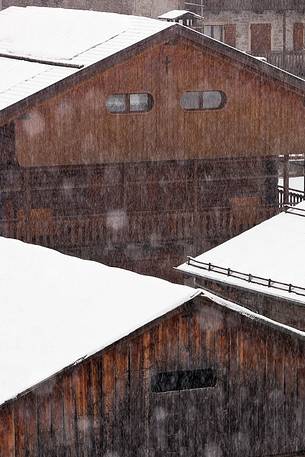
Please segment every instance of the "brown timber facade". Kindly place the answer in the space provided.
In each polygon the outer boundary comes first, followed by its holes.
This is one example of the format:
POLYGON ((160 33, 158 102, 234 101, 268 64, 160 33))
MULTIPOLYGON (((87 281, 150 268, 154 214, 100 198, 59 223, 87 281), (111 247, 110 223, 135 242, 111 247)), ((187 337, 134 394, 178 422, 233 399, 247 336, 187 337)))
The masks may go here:
POLYGON ((288 84, 260 71, 258 62, 256 69, 230 55, 231 50, 208 49, 203 39, 189 31, 192 37, 192 41, 172 32, 168 38, 158 38, 157 43, 145 46, 114 60, 114 64, 77 79, 67 87, 52 86, 46 99, 32 99, 2 114, 1 147, 1 234, 56 248, 62 251, 141 272, 173 278, 172 266, 182 262, 186 256, 207 250, 274 214, 278 208, 277 185, 278 155, 304 152, 305 135, 303 127, 304 107, 302 90, 291 88, 288 84), (154 101, 149 113, 110 113, 106 106, 108 97, 114 94, 135 94, 148 93, 154 101), (217 91, 225 94, 225 104, 220 109, 186 110, 181 107, 181 96, 192 91, 217 91))
POLYGON ((236 457, 305 456, 305 422, 304 417, 305 377, 305 338, 276 324, 264 322, 260 316, 254 319, 200 296, 100 352, 66 369, 0 407, 0 457, 77 456, 158 456, 170 455, 185 457, 209 456, 236 457), (190 388, 198 371, 206 374, 201 380, 201 388, 190 388), (182 389, 181 378, 182 374, 185 381, 182 389), (166 381, 173 380, 170 387, 166 381))
POLYGON ((303 331, 305 331, 305 306, 301 299, 304 298, 292 293, 291 299, 269 294, 262 291, 251 290, 251 288, 234 286, 226 284, 216 280, 209 280, 205 278, 200 278, 193 280, 197 287, 201 287, 214 293, 228 300, 234 301, 235 303, 242 304, 250 310, 260 314, 281 323, 303 331))

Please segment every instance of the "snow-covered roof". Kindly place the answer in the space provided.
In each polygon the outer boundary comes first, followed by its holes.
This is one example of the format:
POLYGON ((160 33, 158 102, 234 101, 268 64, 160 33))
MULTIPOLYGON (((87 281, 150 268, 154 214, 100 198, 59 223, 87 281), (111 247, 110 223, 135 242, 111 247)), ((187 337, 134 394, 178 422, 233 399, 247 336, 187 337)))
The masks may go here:
POLYGON ((292 300, 296 302, 305 303, 305 269, 304 265, 305 251, 305 201, 287 210, 220 245, 179 266, 179 270, 194 276, 218 281, 226 284, 240 287, 292 300))
POLYGON ((69 365, 78 359, 105 347, 147 323, 191 299, 196 293, 195 289, 154 278, 107 266, 91 261, 87 261, 61 254, 49 249, 6 238, 0 238, 0 404, 69 365))
POLYGON ((38 7, 10 7, 0 12, 0 110, 5 108, 77 72, 82 68, 89 66, 164 30, 173 26, 173 24, 149 18, 101 12, 38 7))
MULTIPOLYGON (((21 114, 50 94, 54 96, 54 91, 64 90, 71 85, 113 63, 112 57, 124 56, 126 50, 136 51, 140 44, 146 43, 164 31, 182 36, 236 61, 264 74, 269 78, 273 78, 299 92, 302 96, 305 91, 305 84, 303 79, 282 70, 214 39, 176 23, 143 17, 103 12, 28 6, 30 7, 11 7, 0 11, 0 55, 1 61, 0 84, 0 114, 1 122, 6 122, 14 116, 21 114), (13 73, 19 73, 15 76, 11 77, 13 73)), ((195 14, 182 10, 176 10, 180 13, 195 14)))
MULTIPOLYGON (((296 190, 300 192, 304 192, 304 177, 302 176, 298 177, 290 177, 289 180, 289 188, 292 190, 296 190)), ((283 178, 279 178, 278 183, 279 186, 284 186, 284 180, 283 178)))
POLYGON ((182 18, 185 16, 191 16, 197 18, 203 19, 202 16, 187 10, 172 10, 163 14, 158 17, 160 19, 173 20, 177 20, 182 18))

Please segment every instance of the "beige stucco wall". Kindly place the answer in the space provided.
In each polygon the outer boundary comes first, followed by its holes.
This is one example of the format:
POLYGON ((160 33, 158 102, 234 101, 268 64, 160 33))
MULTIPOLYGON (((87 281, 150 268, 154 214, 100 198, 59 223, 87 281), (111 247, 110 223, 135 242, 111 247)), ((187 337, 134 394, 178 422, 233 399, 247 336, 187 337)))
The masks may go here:
MULTIPOLYGON (((204 23, 207 25, 213 25, 236 24, 236 47, 246 52, 250 52, 250 25, 256 23, 271 23, 272 27, 272 51, 281 51, 283 47, 283 14, 277 13, 278 12, 267 11, 260 14, 249 11, 244 11, 237 13, 228 11, 223 13, 215 14, 205 12, 204 16, 205 18, 204 23)), ((291 11, 286 11, 286 45, 288 50, 293 50, 293 24, 296 22, 303 22, 305 25, 305 15, 291 11)))
POLYGON ((142 15, 156 18, 160 15, 168 11, 175 9, 182 9, 184 6, 184 1, 178 0, 133 0, 133 9, 132 13, 136 15, 142 15))

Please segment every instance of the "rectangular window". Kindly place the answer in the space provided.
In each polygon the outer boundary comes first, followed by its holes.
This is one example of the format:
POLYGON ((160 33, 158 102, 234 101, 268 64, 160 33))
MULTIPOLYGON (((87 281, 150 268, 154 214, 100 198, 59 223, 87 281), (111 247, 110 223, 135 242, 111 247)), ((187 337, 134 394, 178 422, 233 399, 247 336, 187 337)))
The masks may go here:
POLYGON ((209 91, 192 91, 184 92, 182 96, 180 101, 181 107, 185 110, 211 110, 220 109, 224 107, 226 103, 226 96, 223 91, 211 90, 209 91))
POLYGON ((224 41, 224 26, 222 25, 205 25, 204 28, 204 34, 219 41, 224 41))
POLYGON ((250 28, 251 36, 251 52, 257 55, 266 53, 271 51, 271 24, 265 23, 257 24, 251 24, 250 28))
POLYGON ((236 25, 234 24, 228 24, 224 26, 224 42, 229 45, 233 47, 236 47, 236 25))
POLYGON ((145 93, 141 93, 143 94, 130 94, 130 112, 145 112, 150 110, 151 109, 150 104, 150 99, 149 94, 145 93))
POLYGON ((165 392, 186 390, 207 388, 210 387, 215 387, 217 379, 216 374, 214 370, 209 368, 210 369, 201 369, 193 370, 177 371, 165 372, 159 373, 153 376, 151 382, 151 388, 152 392, 157 393, 161 393, 165 392))
POLYGON ((148 93, 133 93, 129 94, 114 94, 109 96, 106 101, 106 106, 107 110, 111 113, 119 113, 117 114, 126 113, 141 113, 150 111, 152 108, 154 103, 152 95, 148 93))
POLYGON ((124 94, 115 94, 117 95, 112 95, 107 99, 106 104, 108 111, 112 112, 113 113, 123 113, 127 111, 127 102, 126 95, 124 94))
POLYGON ((304 24, 302 23, 295 23, 293 29, 293 45, 294 51, 300 51, 304 49, 304 24))

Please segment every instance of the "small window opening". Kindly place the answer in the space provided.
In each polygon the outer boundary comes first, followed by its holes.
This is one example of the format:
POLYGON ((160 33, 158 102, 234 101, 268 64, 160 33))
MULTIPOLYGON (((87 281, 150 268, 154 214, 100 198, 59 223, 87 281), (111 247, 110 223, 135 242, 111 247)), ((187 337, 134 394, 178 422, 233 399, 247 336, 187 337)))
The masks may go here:
POLYGON ((226 103, 227 99, 225 93, 221 91, 214 91, 192 91, 184 92, 180 100, 181 106, 184 110, 211 110, 220 109, 224 107, 226 103))
POLYGON ((184 371, 179 371, 165 372, 159 373, 153 376, 151 382, 151 388, 152 392, 157 393, 186 390, 207 388, 210 387, 215 387, 217 380, 215 370, 209 368, 209 369, 188 370, 184 371))
POLYGON ((204 28, 204 34, 219 41, 223 42, 224 40, 224 25, 205 25, 204 28))
POLYGON ((114 94, 109 96, 106 101, 106 106, 108 111, 112 113, 136 113, 147 112, 151 110, 154 104, 152 95, 147 93, 133 93, 131 94, 114 94))

